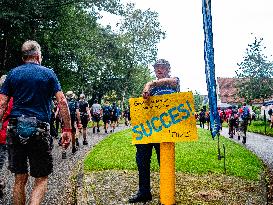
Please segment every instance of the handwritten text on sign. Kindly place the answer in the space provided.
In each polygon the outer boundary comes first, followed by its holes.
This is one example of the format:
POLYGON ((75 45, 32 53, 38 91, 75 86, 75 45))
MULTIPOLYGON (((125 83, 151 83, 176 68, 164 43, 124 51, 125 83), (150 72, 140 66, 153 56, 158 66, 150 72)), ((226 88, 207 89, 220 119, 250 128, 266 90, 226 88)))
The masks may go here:
POLYGON ((129 100, 130 106, 130 110, 132 121, 133 140, 133 144, 142 144, 153 143, 168 142, 191 141, 197 140, 197 134, 196 121, 194 115, 194 103, 193 96, 192 92, 180 92, 182 93, 177 93, 158 96, 153 96, 146 100, 142 98, 132 98, 129 100))

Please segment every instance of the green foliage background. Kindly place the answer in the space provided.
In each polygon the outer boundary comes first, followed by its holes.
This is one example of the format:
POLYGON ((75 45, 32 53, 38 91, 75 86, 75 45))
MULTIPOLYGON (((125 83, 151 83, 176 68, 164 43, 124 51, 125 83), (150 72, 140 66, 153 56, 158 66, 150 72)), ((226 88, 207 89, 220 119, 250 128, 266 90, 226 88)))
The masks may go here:
POLYGON ((64 91, 73 90, 76 94, 85 93, 87 97, 92 100, 96 98, 101 99, 106 95, 116 92, 118 100, 124 102, 131 96, 140 96, 144 84, 152 78, 147 65, 155 61, 157 53, 157 44, 165 35, 158 20, 158 14, 150 10, 143 10, 135 9, 134 4, 123 5, 120 0, 108 0, 104 1, 90 0, 38 0, 34 1, 26 0, 0 0, 0 75, 5 74, 11 69, 21 64, 21 57, 20 48, 23 42, 27 40, 35 40, 41 44, 42 50, 43 60, 42 64, 52 68, 58 76, 64 91), (120 21, 115 31, 109 26, 104 27, 97 22, 101 17, 100 11, 104 11, 120 17, 120 21))

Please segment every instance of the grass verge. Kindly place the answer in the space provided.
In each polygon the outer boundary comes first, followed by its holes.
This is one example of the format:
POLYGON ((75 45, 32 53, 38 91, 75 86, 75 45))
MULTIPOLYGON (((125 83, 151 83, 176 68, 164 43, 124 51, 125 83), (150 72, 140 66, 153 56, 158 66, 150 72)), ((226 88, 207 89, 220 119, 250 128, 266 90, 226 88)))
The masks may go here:
MULTIPOLYGON (((111 135, 96 146, 87 156, 84 161, 84 167, 85 171, 113 170, 137 170, 135 159, 135 154, 136 150, 134 145, 131 144, 131 130, 128 129, 111 135)), ((198 129, 199 140, 195 142, 176 143, 176 171, 179 172, 197 174, 205 174, 212 173, 220 175, 223 173, 223 160, 219 161, 217 158, 217 141, 212 139, 208 130, 198 129)), ((227 172, 226 174, 230 176, 237 176, 249 180, 259 180, 263 167, 261 160, 245 148, 223 137, 220 137, 221 143, 225 144, 227 152, 226 158, 227 172)), ((154 172, 159 170, 155 154, 154 152, 151 162, 151 168, 154 172)))
MULTIPOLYGON (((199 140, 195 142, 176 143, 176 204, 180 205, 191 204, 208 204, 212 205, 223 204, 267 204, 265 172, 261 161, 253 154, 241 146, 225 138, 221 137, 221 144, 224 143, 227 149, 227 175, 223 175, 223 160, 218 161, 217 156, 217 141, 213 141, 208 130, 198 129, 199 140)), ((131 143, 131 132, 129 129, 118 133, 114 133, 97 145, 84 160, 86 195, 91 197, 90 204, 128 204, 128 199, 138 188, 138 174, 135 159, 136 148, 131 143)), ((153 153, 151 165, 151 183, 153 200, 146 205, 153 205, 160 204, 159 181, 159 173, 155 153, 153 153)))

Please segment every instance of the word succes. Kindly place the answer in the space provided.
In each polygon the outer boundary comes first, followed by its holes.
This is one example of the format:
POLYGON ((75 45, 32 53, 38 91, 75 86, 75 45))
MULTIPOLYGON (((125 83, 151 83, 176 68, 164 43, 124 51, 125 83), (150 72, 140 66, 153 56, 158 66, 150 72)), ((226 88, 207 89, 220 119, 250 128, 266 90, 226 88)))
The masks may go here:
POLYGON ((197 140, 197 134, 196 123, 194 115, 193 96, 191 92, 183 92, 177 93, 150 97, 147 101, 142 98, 131 98, 129 102, 130 102, 130 109, 132 121, 133 140, 133 144, 143 144, 152 143, 169 142, 190 141, 197 140))

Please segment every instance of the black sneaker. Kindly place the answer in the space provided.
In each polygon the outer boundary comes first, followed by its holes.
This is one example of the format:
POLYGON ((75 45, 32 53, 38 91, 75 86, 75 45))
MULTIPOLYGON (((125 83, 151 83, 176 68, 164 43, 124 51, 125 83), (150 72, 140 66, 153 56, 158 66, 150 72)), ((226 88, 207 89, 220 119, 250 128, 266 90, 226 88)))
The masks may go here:
POLYGON ((65 151, 62 151, 62 159, 66 159, 67 158, 66 153, 65 151))
POLYGON ((88 144, 87 140, 84 140, 83 143, 83 145, 88 145, 88 144))
POLYGON ((245 144, 246 144, 246 137, 243 137, 243 139, 242 143, 245 144))
POLYGON ((95 133, 95 126, 93 129, 93 133, 95 133))
POLYGON ((5 185, 4 181, 1 180, 0 183, 0 198, 3 198, 4 194, 4 191, 5 185))
POLYGON ((79 146, 79 141, 77 137, 75 140, 75 143, 78 148, 79 146))
POLYGON ((152 196, 151 193, 147 194, 142 194, 138 192, 138 193, 131 198, 129 199, 129 203, 134 203, 143 202, 147 202, 152 200, 152 196))
POLYGON ((72 146, 72 154, 75 154, 77 150, 78 149, 74 146, 73 148, 72 146))
POLYGON ((61 143, 62 139, 61 136, 58 141, 58 145, 61 146, 62 146, 62 141, 61 143))
POLYGON ((106 129, 105 131, 106 135, 108 133, 106 129))

